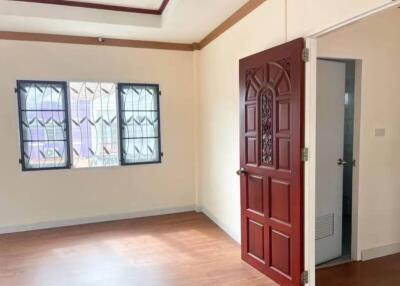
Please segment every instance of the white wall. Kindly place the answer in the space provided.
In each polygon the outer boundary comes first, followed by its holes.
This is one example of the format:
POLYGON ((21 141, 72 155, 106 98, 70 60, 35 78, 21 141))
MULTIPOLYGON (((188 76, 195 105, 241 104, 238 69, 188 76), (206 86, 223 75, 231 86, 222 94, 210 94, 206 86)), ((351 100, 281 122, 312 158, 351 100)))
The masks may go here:
POLYGON ((181 210, 194 208, 194 137, 193 114, 194 107, 193 94, 193 54, 189 52, 152 50, 28 42, 0 41, 0 150, 2 150, 0 169, 0 228, 65 220, 70 220, 101 216, 107 217, 145 211, 173 209, 181 210), (156 165, 91 169, 80 169, 56 171, 22 172, 17 160, 20 158, 17 107, 17 98, 14 92, 17 79, 52 80, 74 80, 159 83, 163 94, 161 98, 161 110, 162 144, 164 155, 162 164, 156 165))
POLYGON ((400 215, 400 176, 398 175, 400 156, 398 149, 400 145, 400 115, 399 111, 400 101, 399 69, 400 63, 399 51, 400 47, 400 13, 398 8, 372 17, 318 39, 318 55, 324 57, 349 58, 362 60, 361 101, 360 158, 357 166, 359 187, 358 192, 359 207, 358 214, 358 258, 362 251, 395 244, 400 244, 400 225, 398 219, 400 215), (386 137, 375 137, 374 128, 386 128, 386 137))

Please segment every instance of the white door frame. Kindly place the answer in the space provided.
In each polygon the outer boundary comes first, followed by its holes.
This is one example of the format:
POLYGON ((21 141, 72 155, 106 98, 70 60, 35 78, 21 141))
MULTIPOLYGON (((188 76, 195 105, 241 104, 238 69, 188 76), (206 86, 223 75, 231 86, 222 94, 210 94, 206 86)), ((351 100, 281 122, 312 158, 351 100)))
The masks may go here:
MULTIPOLYGON (((316 91, 317 77, 317 39, 322 36, 346 26, 355 22, 382 11, 400 5, 400 0, 388 1, 386 3, 372 9, 367 10, 339 23, 309 34, 306 38, 306 46, 309 50, 309 60, 306 64, 305 79, 305 145, 308 149, 309 155, 309 160, 305 163, 304 172, 304 268, 309 274, 309 280, 308 285, 315 286, 315 189, 316 147, 316 99, 317 95, 316 91)), ((356 242, 359 238, 355 238, 355 244, 351 245, 357 250, 356 253, 359 253, 356 242)))

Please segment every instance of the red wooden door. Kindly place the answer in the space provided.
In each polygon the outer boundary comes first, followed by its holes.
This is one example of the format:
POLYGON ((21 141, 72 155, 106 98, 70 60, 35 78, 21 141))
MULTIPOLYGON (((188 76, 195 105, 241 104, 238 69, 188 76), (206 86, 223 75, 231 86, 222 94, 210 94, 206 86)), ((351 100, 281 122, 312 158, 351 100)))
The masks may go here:
POLYGON ((241 198, 242 240, 242 259, 282 285, 300 285, 303 268, 303 167, 301 157, 301 152, 303 145, 304 66, 302 58, 304 39, 300 39, 245 58, 240 61, 240 126, 241 198))

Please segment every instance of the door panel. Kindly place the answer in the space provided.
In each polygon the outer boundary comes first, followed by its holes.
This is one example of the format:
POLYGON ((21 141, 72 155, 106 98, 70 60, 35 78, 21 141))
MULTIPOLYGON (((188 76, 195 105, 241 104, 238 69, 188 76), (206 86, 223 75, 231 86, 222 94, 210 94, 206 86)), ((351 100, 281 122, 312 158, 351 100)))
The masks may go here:
POLYGON ((290 224, 290 183, 284 181, 278 180, 272 180, 270 191, 270 218, 286 223, 290 224))
POLYGON ((317 89, 317 147, 316 152, 317 156, 316 165, 316 264, 328 261, 341 256, 342 252, 342 213, 343 191, 343 167, 337 165, 337 160, 343 156, 344 132, 344 105, 346 78, 346 63, 323 60, 318 60, 317 65, 318 74, 317 89))
POLYGON ((303 169, 301 159, 301 150, 303 142, 304 64, 302 60, 302 51, 304 47, 304 39, 294 41, 240 60, 240 110, 241 118, 240 125, 241 167, 244 171, 241 177, 242 254, 244 260, 282 285, 300 285, 300 278, 303 267, 303 169))
POLYGON ((265 259, 264 248, 264 226, 261 224, 257 222, 250 219, 248 221, 248 231, 249 235, 248 239, 249 239, 248 251, 249 255, 263 263, 264 259, 265 259))
POLYGON ((259 215, 263 216, 264 212, 264 203, 263 199, 264 193, 263 182, 263 178, 259 176, 252 175, 248 175, 250 176, 247 176, 248 180, 247 191, 247 199, 248 203, 247 208, 250 211, 252 211, 259 214, 259 215))

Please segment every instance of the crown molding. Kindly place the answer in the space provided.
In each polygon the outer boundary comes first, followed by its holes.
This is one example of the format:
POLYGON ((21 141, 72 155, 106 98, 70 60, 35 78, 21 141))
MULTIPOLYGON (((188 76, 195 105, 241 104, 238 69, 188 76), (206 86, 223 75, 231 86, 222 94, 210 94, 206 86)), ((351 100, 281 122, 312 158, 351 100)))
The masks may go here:
POLYGON ((88 37, 65 35, 46 34, 38 33, 12 32, 0 31, 0 40, 32 41, 39 42, 46 42, 59 43, 74 44, 89 45, 108 46, 121 47, 140 48, 155 49, 168 50, 193 51, 193 44, 186 44, 165 42, 132 40, 122 39, 104 38, 88 37))
POLYGON ((248 15, 262 4, 268 0, 250 0, 240 8, 233 14, 217 27, 204 38, 200 41, 198 45, 199 49, 203 49, 205 47, 241 20, 248 15))

